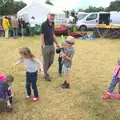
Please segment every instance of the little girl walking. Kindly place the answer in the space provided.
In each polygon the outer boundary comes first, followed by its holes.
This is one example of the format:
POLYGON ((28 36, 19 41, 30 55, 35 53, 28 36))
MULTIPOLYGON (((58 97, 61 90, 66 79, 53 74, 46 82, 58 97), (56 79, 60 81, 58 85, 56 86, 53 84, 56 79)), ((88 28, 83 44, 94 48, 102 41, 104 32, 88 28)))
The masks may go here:
POLYGON ((111 96, 116 99, 120 99, 120 63, 120 59, 118 59, 118 64, 115 69, 114 72, 114 74, 111 82, 108 89, 106 94, 105 94, 103 98, 105 99, 109 99, 111 96), (112 95, 113 92, 117 84, 118 83, 119 90, 118 88, 118 90, 119 94, 115 95, 112 95))
POLYGON ((41 76, 45 76, 44 75, 43 65, 41 61, 36 58, 35 57, 31 52, 29 49, 30 48, 24 47, 26 48, 21 48, 19 51, 21 58, 19 61, 18 60, 14 66, 19 65, 17 64, 24 63, 26 66, 26 88, 27 92, 26 99, 30 99, 31 97, 31 85, 34 93, 34 99, 33 97, 32 102, 36 102, 40 99, 39 98, 38 92, 37 85, 36 86, 38 72, 37 63, 40 67, 40 72, 41 76))

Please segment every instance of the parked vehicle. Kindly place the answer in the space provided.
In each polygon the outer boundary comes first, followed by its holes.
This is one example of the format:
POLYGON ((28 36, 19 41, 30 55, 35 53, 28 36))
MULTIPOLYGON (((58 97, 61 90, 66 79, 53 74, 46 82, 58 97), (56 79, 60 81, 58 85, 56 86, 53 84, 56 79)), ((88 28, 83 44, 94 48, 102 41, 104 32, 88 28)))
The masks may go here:
POLYGON ((59 33, 62 34, 62 33, 66 34, 70 34, 70 31, 71 33, 73 29, 73 25, 69 23, 68 23, 66 19, 58 19, 56 20, 55 21, 55 33, 59 33))
POLYGON ((76 24, 78 30, 83 31, 87 30, 88 29, 92 29, 98 24, 107 24, 105 25, 114 24, 120 24, 120 12, 115 12, 117 11, 113 12, 104 12, 94 13, 90 13, 84 16, 83 19, 78 20, 76 24))

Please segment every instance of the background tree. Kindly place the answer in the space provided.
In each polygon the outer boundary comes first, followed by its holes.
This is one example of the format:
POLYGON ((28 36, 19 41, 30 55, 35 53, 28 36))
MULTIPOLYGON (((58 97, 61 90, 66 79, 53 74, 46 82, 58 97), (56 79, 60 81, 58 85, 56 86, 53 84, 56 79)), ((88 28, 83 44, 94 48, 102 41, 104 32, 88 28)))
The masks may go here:
POLYGON ((109 6, 109 7, 106 8, 100 7, 89 6, 87 9, 81 9, 80 7, 79 12, 94 12, 107 11, 107 12, 112 11, 120 11, 120 1, 116 0, 116 1, 111 2, 109 6))
POLYGON ((120 1, 116 0, 116 1, 111 2, 108 8, 106 8, 106 11, 120 11, 120 1))
POLYGON ((26 5, 24 2, 21 1, 19 2, 19 1, 14 1, 14 0, 7 0, 6 2, 2 0, 0 0, 0 2, 1 4, 0 4, 0 15, 13 15, 13 14, 16 14, 20 9, 24 8, 26 5), (2 3, 1 2, 2 2, 2 3))
POLYGON ((105 8, 101 7, 96 8, 98 7, 88 6, 90 7, 84 10, 86 12, 96 12, 105 11, 105 8))
POLYGON ((46 2, 45 3, 50 5, 54 5, 53 4, 50 0, 46 0, 46 2))

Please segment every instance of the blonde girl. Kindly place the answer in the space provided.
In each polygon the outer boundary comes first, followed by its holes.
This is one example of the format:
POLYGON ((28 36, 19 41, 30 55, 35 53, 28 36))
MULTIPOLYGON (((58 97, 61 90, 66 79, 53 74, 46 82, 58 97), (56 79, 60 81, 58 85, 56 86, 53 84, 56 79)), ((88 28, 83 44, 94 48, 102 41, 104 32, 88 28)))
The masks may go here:
POLYGON ((38 72, 37 63, 40 67, 40 72, 41 76, 45 76, 44 75, 43 65, 41 61, 36 58, 35 57, 31 52, 29 48, 25 47, 23 49, 22 47, 19 51, 21 58, 19 61, 18 60, 14 66, 19 65, 17 64, 24 63, 26 66, 26 87, 27 93, 26 98, 27 100, 31 98, 31 85, 34 93, 34 99, 33 97, 32 102, 37 102, 39 99, 38 91, 36 83, 37 83, 37 78, 38 72))

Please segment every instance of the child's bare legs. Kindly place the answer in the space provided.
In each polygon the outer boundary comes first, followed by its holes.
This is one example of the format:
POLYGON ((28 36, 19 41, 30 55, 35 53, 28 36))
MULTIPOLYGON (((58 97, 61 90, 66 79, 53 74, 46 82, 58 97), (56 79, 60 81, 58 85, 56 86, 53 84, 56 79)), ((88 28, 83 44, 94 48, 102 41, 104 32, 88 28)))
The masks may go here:
POLYGON ((66 75, 68 76, 65 76, 65 79, 68 84, 71 84, 72 80, 72 79, 70 75, 66 75))
POLYGON ((69 88, 71 83, 70 70, 70 69, 64 66, 63 69, 65 78, 64 76, 64 81, 65 79, 64 83, 60 86, 63 88, 69 88))

